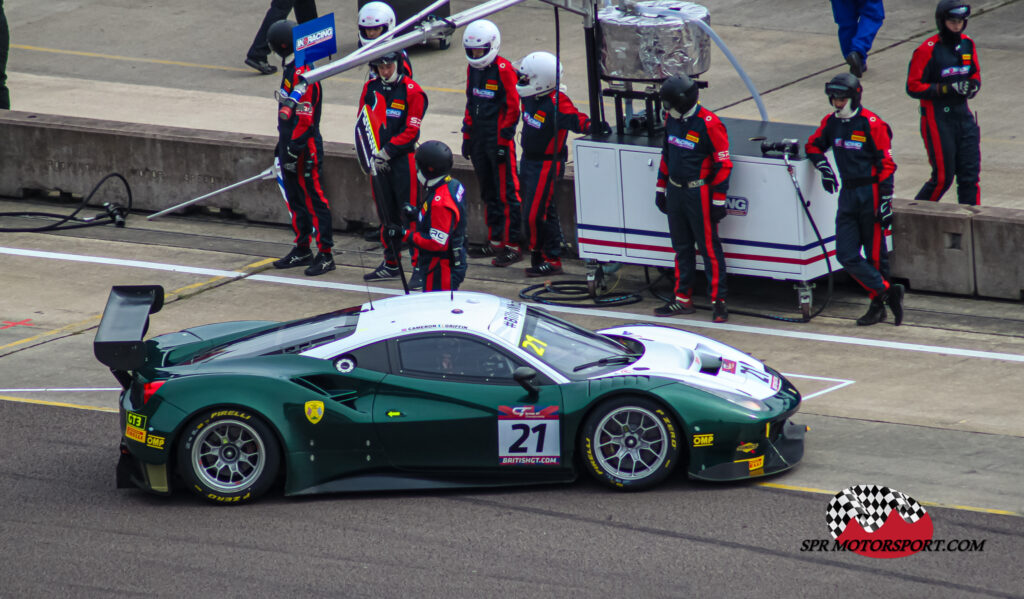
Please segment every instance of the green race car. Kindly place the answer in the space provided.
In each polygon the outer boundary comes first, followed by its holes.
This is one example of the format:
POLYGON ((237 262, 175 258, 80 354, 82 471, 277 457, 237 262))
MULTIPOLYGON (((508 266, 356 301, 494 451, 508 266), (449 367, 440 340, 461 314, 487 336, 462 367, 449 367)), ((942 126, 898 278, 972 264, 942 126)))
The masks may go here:
POLYGON ((181 485, 214 502, 249 502, 279 483, 287 495, 350 491, 496 486, 574 481, 581 468, 615 489, 643 489, 659 483, 678 467, 697 480, 736 480, 772 474, 792 468, 802 457, 805 428, 789 421, 802 400, 798 390, 780 374, 749 355, 705 337, 674 328, 639 324, 592 332, 555 317, 540 308, 485 294, 464 292, 405 295, 291 322, 246 321, 203 325, 143 341, 149 317, 163 306, 163 289, 158 286, 114 286, 93 345, 96 356, 125 388, 120 398, 121 456, 117 471, 118 487, 136 486, 164 495, 181 485))

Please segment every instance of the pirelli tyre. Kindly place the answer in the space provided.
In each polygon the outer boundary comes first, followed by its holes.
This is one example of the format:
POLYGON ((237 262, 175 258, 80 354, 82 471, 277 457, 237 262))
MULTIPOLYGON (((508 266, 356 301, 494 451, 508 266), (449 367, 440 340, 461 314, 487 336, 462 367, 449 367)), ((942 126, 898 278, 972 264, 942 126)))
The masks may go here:
POLYGON ((657 402, 641 397, 622 397, 602 403, 588 415, 582 429, 580 453, 585 469, 598 480, 613 488, 623 490, 640 490, 649 488, 663 481, 674 470, 679 454, 678 427, 666 410, 657 402))
POLYGON ((188 423, 183 432, 177 451, 178 468, 181 477, 193 492, 211 502, 221 504, 234 504, 250 502, 265 493, 276 480, 281 462, 279 441, 269 427, 257 414, 241 409, 212 409, 202 413, 188 423))

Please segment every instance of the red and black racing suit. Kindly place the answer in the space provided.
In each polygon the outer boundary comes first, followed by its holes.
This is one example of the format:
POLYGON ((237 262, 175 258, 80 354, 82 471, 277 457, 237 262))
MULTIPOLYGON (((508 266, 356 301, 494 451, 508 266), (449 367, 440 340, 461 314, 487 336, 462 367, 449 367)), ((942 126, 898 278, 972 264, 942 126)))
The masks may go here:
POLYGON ((566 142, 569 131, 586 134, 590 134, 591 122, 586 115, 578 111, 568 96, 564 93, 553 91, 547 94, 521 98, 523 123, 521 142, 523 154, 520 163, 519 178, 522 192, 524 225, 527 245, 535 254, 540 252, 544 261, 559 265, 563 238, 560 226, 555 191, 557 180, 563 176, 567 156, 566 142), (554 109, 557 94, 558 110, 554 109))
MULTIPOLYGON (((275 152, 281 164, 285 165, 297 160, 294 170, 282 168, 282 178, 295 237, 296 248, 310 248, 311 238, 315 232, 318 251, 329 254, 333 245, 332 222, 330 207, 323 190, 321 177, 323 146, 319 126, 322 108, 322 89, 319 82, 308 85, 297 106, 286 120, 278 120, 279 138, 275 152)), ((292 60, 284 68, 281 86, 283 97, 287 97, 299 80, 299 76, 310 70, 310 65, 297 68, 292 60)))
POLYGON ((519 98, 516 88, 518 77, 515 70, 507 59, 498 55, 490 65, 482 69, 467 67, 467 101, 462 129, 463 139, 468 140, 470 147, 469 153, 478 181, 482 200, 485 206, 489 240, 495 245, 506 244, 519 248, 521 241, 521 206, 518 177, 516 172, 515 131, 519 118, 519 98), (505 158, 498 159, 498 146, 504 148, 505 158))
POLYGON ((466 251, 466 226, 464 208, 465 189, 459 181, 448 176, 425 188, 424 201, 417 214, 417 222, 408 230, 407 239, 417 249, 416 268, 425 274, 424 291, 457 290, 465 277, 467 268, 466 251))
POLYGON ((928 39, 914 51, 908 70, 907 93, 920 101, 921 121, 921 133, 932 170, 930 177, 914 198, 918 200, 938 201, 951 185, 955 174, 957 181, 957 195, 959 204, 980 205, 980 133, 975 116, 968 107, 968 98, 973 97, 981 86, 980 71, 976 47, 972 39, 965 35, 953 35, 946 31, 945 35, 937 34, 928 39), (951 84, 961 81, 972 81, 972 91, 967 95, 958 94, 951 84))
POLYGON ((815 132, 811 135, 805 148, 808 158, 816 165, 826 161, 824 152, 831 147, 835 164, 841 179, 835 228, 836 234, 836 257, 845 270, 868 291, 872 299, 889 289, 889 264, 883 228, 880 222, 879 209, 883 197, 891 198, 893 191, 893 175, 897 167, 892 157, 890 128, 882 119, 867 109, 860 106, 850 118, 842 119, 831 113, 823 119, 815 132))
POLYGON ((417 204, 418 185, 414 158, 415 144, 419 137, 422 120, 428 105, 427 97, 418 84, 409 77, 400 74, 396 81, 390 84, 379 78, 372 79, 366 82, 360 97, 359 110, 365 105, 376 106, 376 102, 383 102, 386 107, 386 121, 379 126, 378 137, 381 149, 389 155, 389 170, 376 174, 372 191, 381 224, 381 242, 384 247, 385 263, 391 267, 397 267, 398 241, 387 236, 388 226, 401 227, 401 207, 403 203, 417 204))
POLYGON ((666 193, 666 205, 671 243, 675 252, 676 298, 685 301, 691 299, 696 266, 695 244, 703 255, 709 297, 712 302, 724 301, 727 296, 725 256, 718 233, 718 223, 711 218, 712 204, 724 209, 732 166, 726 127, 715 114, 698 104, 693 114, 679 119, 667 115, 665 131, 666 135, 657 180, 657 191, 666 193))

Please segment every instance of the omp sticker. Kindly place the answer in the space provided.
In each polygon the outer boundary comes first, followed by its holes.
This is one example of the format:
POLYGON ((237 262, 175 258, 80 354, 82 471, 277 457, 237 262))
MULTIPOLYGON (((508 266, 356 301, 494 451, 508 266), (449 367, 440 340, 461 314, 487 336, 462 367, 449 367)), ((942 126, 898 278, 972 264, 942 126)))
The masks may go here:
POLYGON ((694 434, 693 437, 693 447, 703 447, 712 446, 714 441, 714 434, 694 434))
POLYGON ((165 441, 165 437, 158 436, 149 434, 146 439, 146 445, 152 448, 161 450, 164 449, 165 441))
POLYGON ((500 465, 560 465, 560 424, 558 406, 498 406, 498 456, 500 465))
POLYGON ((125 432, 125 436, 130 439, 136 441, 143 444, 146 440, 146 431, 132 426, 127 424, 125 432))

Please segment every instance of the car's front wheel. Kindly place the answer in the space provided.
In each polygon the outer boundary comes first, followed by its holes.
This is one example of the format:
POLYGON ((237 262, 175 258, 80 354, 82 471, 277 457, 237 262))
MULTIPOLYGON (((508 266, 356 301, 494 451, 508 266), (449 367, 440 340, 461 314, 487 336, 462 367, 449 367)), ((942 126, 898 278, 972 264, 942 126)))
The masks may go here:
POLYGON ((216 409, 207 411, 193 419, 184 430, 177 454, 180 475, 192 491, 213 503, 242 503, 252 501, 267 491, 276 479, 280 464, 279 443, 270 428, 256 415, 248 411, 235 409, 216 409))
POLYGON ((677 427, 672 418, 661 405, 649 399, 638 397, 624 397, 606 401, 589 414, 584 424, 580 450, 585 468, 598 480, 614 488, 626 490, 646 489, 664 480, 675 467, 679 453, 677 427))

